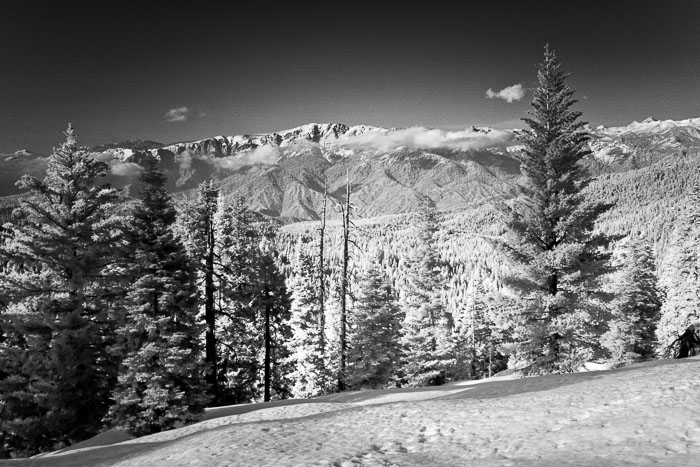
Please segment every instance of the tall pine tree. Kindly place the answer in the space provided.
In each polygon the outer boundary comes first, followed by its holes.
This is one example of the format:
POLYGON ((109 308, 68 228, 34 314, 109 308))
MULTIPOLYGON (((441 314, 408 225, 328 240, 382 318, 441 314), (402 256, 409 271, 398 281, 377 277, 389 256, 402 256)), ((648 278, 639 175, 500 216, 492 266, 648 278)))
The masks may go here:
POLYGON ((601 344, 609 351, 611 364, 617 366, 653 357, 656 349, 656 327, 660 316, 661 300, 661 293, 657 284, 653 255, 650 245, 637 238, 633 238, 621 248, 618 257, 613 260, 619 266, 608 283, 615 298, 611 303, 612 307, 611 317, 608 323, 608 330, 601 338, 601 344))
POLYGON ((436 246, 436 236, 438 228, 437 214, 434 203, 428 198, 421 198, 419 206, 417 227, 418 233, 418 244, 411 252, 407 262, 407 279, 406 290, 403 302, 404 316, 401 341, 405 359, 402 369, 409 384, 419 386, 441 384, 450 376, 454 368, 455 360, 452 336, 453 326, 452 317, 446 310, 441 298, 445 283, 436 246))
POLYGON ((383 252, 379 251, 374 257, 372 263, 359 279, 359 293, 350 321, 348 360, 348 386, 354 389, 377 389, 386 387, 396 382, 396 374, 400 363, 401 351, 399 340, 402 317, 397 296, 389 283, 381 266, 383 259, 383 252))
POLYGON ((305 251, 303 244, 298 247, 291 283, 291 316, 290 323, 292 334, 290 342, 290 362, 295 368, 289 376, 292 382, 292 396, 304 398, 318 396, 333 391, 333 376, 329 369, 329 358, 325 350, 325 330, 320 326, 323 321, 319 319, 319 315, 323 312, 319 282, 316 276, 317 268, 313 261, 314 257, 305 251))
POLYGON ((657 331, 659 350, 662 355, 672 355, 671 349, 667 347, 680 336, 691 325, 700 326, 700 265, 700 187, 695 187, 689 194, 686 210, 673 231, 672 240, 667 263, 662 269, 663 273, 660 280, 665 296, 657 331))
POLYGON ((17 184, 28 191, 29 195, 14 212, 14 222, 5 226, 0 253, 5 269, 0 279, 0 287, 4 292, 1 316, 4 337, 0 341, 0 431, 3 455, 28 455, 74 443, 97 433, 108 407, 110 392, 115 382, 117 361, 107 353, 107 346, 112 343, 115 324, 114 302, 123 294, 122 274, 118 263, 122 232, 121 205, 117 191, 98 182, 108 174, 109 167, 93 158, 86 149, 78 147, 75 130, 69 125, 65 133, 66 140, 49 158, 46 175, 43 181, 26 175, 17 184))
POLYGON ((194 272, 183 246, 172 230, 177 215, 165 187, 166 177, 158 168, 156 161, 148 161, 140 179, 143 184, 140 202, 135 209, 129 239, 133 249, 132 264, 134 281, 126 296, 126 320, 118 331, 122 340, 116 348, 118 353, 124 356, 116 388, 113 393, 114 403, 107 417, 113 424, 137 436, 157 432, 197 421, 209 399, 204 378, 205 368, 202 359, 199 339, 201 328, 196 321, 198 298, 194 272))
POLYGON ((177 227, 184 242, 197 273, 198 281, 203 297, 203 311, 205 326, 205 360, 208 367, 206 378, 213 405, 221 405, 222 399, 219 378, 219 362, 217 338, 216 334, 217 320, 216 299, 224 294, 227 284, 225 266, 221 261, 221 248, 226 242, 230 235, 225 229, 227 225, 222 219, 222 206, 219 187, 210 182, 205 182, 199 185, 197 201, 184 203, 177 227))
POLYGON ((608 206, 585 204, 582 192, 590 181, 579 162, 590 153, 587 145, 588 137, 579 118, 581 113, 570 109, 576 102, 555 53, 546 46, 544 60, 538 67, 538 86, 535 90, 530 117, 523 119, 531 129, 522 137, 525 148, 521 156, 521 170, 527 180, 522 195, 509 210, 508 228, 510 235, 506 242, 505 250, 520 268, 509 279, 509 285, 519 293, 520 301, 511 311, 512 336, 516 340, 510 347, 512 362, 529 374, 571 372, 591 358, 601 331, 600 322, 604 319, 603 308, 594 292, 600 289, 598 278, 606 271, 608 256, 599 251, 609 243, 605 236, 593 234, 594 222, 608 206))

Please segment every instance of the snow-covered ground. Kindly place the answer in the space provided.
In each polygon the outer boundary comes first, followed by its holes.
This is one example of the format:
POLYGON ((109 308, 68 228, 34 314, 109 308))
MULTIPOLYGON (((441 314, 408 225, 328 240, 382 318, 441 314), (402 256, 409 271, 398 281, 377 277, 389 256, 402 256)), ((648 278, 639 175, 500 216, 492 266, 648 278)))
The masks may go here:
POLYGON ((438 466, 479 465, 588 465, 593 466, 626 465, 697 465, 700 461, 700 356, 688 359, 647 362, 620 369, 514 380, 496 378, 477 383, 464 382, 420 390, 369 391, 328 396, 311 402, 269 406, 221 409, 199 424, 108 446, 87 448, 27 460, 7 462, 11 465, 66 466, 235 466, 293 466, 410 465, 438 466))

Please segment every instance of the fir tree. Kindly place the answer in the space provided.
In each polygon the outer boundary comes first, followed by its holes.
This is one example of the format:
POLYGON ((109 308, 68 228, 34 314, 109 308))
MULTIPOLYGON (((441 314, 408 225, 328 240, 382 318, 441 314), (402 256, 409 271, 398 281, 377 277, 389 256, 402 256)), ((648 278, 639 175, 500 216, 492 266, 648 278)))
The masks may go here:
POLYGON ((407 289, 404 299, 404 318, 401 340, 405 355, 404 374, 411 385, 441 384, 452 373, 455 362, 451 336, 453 327, 452 317, 446 311, 441 299, 441 293, 444 288, 444 279, 442 275, 440 260, 436 250, 436 235, 438 228, 437 216, 434 203, 429 198, 423 198, 420 202, 418 225, 418 245, 412 251, 408 260, 407 289))
POLYGON ((386 387, 394 381, 400 358, 400 346, 399 342, 401 317, 398 299, 380 266, 384 255, 380 252, 371 266, 361 277, 358 284, 359 294, 351 319, 351 330, 349 339, 348 380, 349 387, 356 389, 376 389, 386 387))
POLYGON ((657 283, 651 246, 638 239, 633 239, 631 244, 624 246, 616 260, 619 269, 614 273, 609 284, 613 295, 611 318, 608 322, 608 330, 601 338, 601 343, 610 353, 612 363, 616 366, 650 358, 654 355, 656 345, 655 330, 660 316, 661 296, 657 283))
POLYGON ((122 233, 121 204, 117 190, 97 183, 110 171, 107 165, 94 159, 86 149, 78 147, 74 129, 69 124, 65 141, 49 158, 46 175, 42 181, 25 175, 17 184, 31 192, 14 213, 14 223, 6 225, 0 252, 5 269, 0 279, 0 287, 4 292, 1 316, 3 331, 0 340, 0 433, 2 437, 1 451, 6 455, 28 455, 73 443, 97 434, 109 404, 109 396, 116 379, 117 361, 105 350, 112 341, 116 314, 111 302, 123 295, 123 277, 118 262, 122 233))
POLYGON ((216 317, 215 337, 217 345, 217 379, 221 393, 220 404, 230 404, 250 402, 258 398, 257 384, 261 367, 258 356, 261 349, 261 342, 259 324, 253 305, 258 292, 256 288, 260 251, 258 246, 262 235, 254 227, 253 214, 249 211, 243 198, 238 198, 230 205, 224 204, 220 198, 215 220, 216 241, 214 270, 216 297, 215 303, 216 317))
MULTIPOLYGON (((289 394, 289 387, 288 374, 291 370, 287 368, 289 353, 288 343, 291 337, 291 330, 289 326, 290 314, 290 300, 284 278, 275 263, 275 257, 278 253, 274 248, 270 239, 266 236, 260 247, 260 254, 256 277, 258 278, 256 295, 252 303, 259 324, 261 328, 259 334, 261 338, 263 350, 262 354, 263 366, 262 380, 263 394, 263 401, 270 401, 274 396, 277 400, 287 398, 289 394)), ((274 235, 274 231, 268 231, 268 235, 274 235)))
POLYGON ((700 252, 700 188, 696 187, 689 193, 687 207, 673 232, 669 256, 661 277, 662 288, 665 292, 665 298, 661 310, 661 317, 658 325, 657 334, 659 350, 661 354, 666 356, 670 355, 668 346, 684 333, 689 326, 700 324, 700 252))
POLYGON ((455 323, 453 338, 457 363, 456 375, 458 379, 477 379, 491 376, 495 372, 505 369, 506 363, 498 348, 502 342, 502 336, 494 321, 494 311, 486 291, 480 278, 473 277, 469 284, 467 292, 468 296, 467 307, 464 313, 460 314, 455 323))
POLYGON ((220 262, 221 257, 220 253, 222 244, 226 242, 228 232, 222 231, 221 218, 221 214, 217 216, 222 206, 219 189, 210 182, 205 182, 199 185, 197 201, 183 206, 178 227, 187 249, 199 276, 200 289, 203 296, 205 331, 205 360, 208 368, 206 378, 213 405, 220 405, 222 396, 219 386, 219 363, 217 338, 216 334, 217 320, 217 312, 215 304, 217 296, 225 293, 227 275, 222 270, 227 266, 220 262))
POLYGON ((133 275, 135 279, 126 296, 126 320, 119 330, 122 341, 117 349, 124 357, 108 418, 116 427, 124 429, 137 436, 158 432, 196 421, 208 401, 199 341, 200 327, 196 322, 198 299, 194 273, 183 246, 173 233, 176 212, 165 188, 166 177, 157 167, 157 161, 149 161, 140 179, 143 184, 140 203, 134 210, 130 241, 133 248, 133 275))
POLYGON ((332 390, 332 375, 329 370, 328 357, 325 353, 325 345, 324 330, 320 325, 321 321, 318 316, 322 312, 320 292, 315 274, 316 268, 314 264, 313 257, 303 251, 303 244, 297 253, 291 283, 291 315, 290 324, 292 335, 289 345, 290 349, 290 361, 294 368, 289 376, 293 384, 291 390, 293 397, 306 398, 322 395, 332 390))
POLYGON ((598 325, 604 318, 601 306, 594 294, 600 288, 596 280, 606 271, 607 256, 598 251, 609 242, 604 236, 593 233, 595 219, 609 207, 585 203, 582 192, 589 182, 580 162, 590 152, 587 146, 588 137, 579 118, 581 113, 570 109, 576 102, 555 53, 545 46, 544 60, 538 67, 539 86, 535 89, 530 118, 523 119, 531 128, 523 137, 525 148, 521 157, 521 169, 526 179, 526 185, 521 196, 509 211, 509 236, 504 249, 521 269, 509 277, 509 285, 520 294, 520 302, 511 312, 512 335, 515 341, 510 347, 512 362, 529 374, 573 371, 592 357, 601 329, 598 325))

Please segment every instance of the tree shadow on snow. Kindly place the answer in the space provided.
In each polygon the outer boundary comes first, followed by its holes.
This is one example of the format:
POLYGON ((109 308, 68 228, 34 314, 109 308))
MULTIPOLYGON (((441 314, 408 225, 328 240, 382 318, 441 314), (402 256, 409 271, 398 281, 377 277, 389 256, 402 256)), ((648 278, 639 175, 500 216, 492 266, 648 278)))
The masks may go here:
MULTIPOLYGON (((640 371, 640 377, 645 376, 642 369, 673 364, 679 364, 700 363, 700 359, 695 358, 677 360, 669 359, 647 361, 609 370, 591 371, 567 374, 560 374, 505 380, 485 381, 463 386, 467 390, 459 393, 446 395, 440 399, 481 399, 505 397, 518 394, 545 391, 563 386, 570 385, 614 375, 615 373, 626 372, 634 370, 640 371)), ((457 384, 447 386, 453 388, 462 386, 457 384)))
POLYGON ((80 467, 106 465, 111 465, 116 462, 127 460, 128 458, 141 453, 161 446, 169 442, 164 440, 163 442, 154 442, 134 443, 123 445, 120 444, 98 447, 92 449, 59 455, 25 459, 9 460, 0 460, 0 466, 43 467, 80 467))

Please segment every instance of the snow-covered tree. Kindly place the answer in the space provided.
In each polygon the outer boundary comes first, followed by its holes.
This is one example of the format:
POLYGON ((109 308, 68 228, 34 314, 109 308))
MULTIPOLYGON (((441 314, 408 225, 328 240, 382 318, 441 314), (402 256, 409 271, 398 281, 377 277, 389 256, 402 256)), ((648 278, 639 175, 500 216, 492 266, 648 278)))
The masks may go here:
POLYGON ((653 357, 656 345, 656 326, 660 317, 661 293, 658 287, 652 250, 647 242, 634 238, 621 248, 613 263, 617 267, 607 286, 614 298, 610 305, 612 311, 607 325, 609 330, 601 337, 601 344, 610 352, 610 360, 615 366, 653 357))
POLYGON ((318 396, 332 391, 334 384, 333 375, 330 371, 329 356, 325 354, 324 337, 325 330, 319 325, 325 321, 319 319, 318 315, 322 313, 319 281, 316 276, 318 269, 314 263, 314 257, 303 250, 305 245, 300 245, 295 258, 295 262, 291 283, 291 315, 290 324, 292 335, 289 345, 290 349, 290 362, 294 369, 289 376, 293 383, 291 390, 294 397, 304 398, 318 396))
POLYGON ((599 277, 606 272, 608 256, 600 252, 609 243, 606 237, 593 233, 595 219, 609 206, 585 203, 582 191, 590 181, 579 161, 590 153, 587 145, 588 137, 579 118, 581 113, 570 109, 577 101, 573 98, 574 92, 566 83, 566 77, 554 52, 545 46, 544 60, 538 67, 538 86, 535 90, 529 118, 523 118, 530 128, 522 138, 525 148, 521 155, 521 169, 527 181, 522 193, 508 211, 508 236, 502 245, 515 266, 507 284, 519 294, 520 302, 511 311, 510 319, 514 341, 510 347, 512 363, 528 374, 553 373, 574 371, 592 356, 598 341, 605 308, 601 303, 599 277))
POLYGON ((110 392, 115 382, 117 363, 106 351, 112 341, 116 313, 111 303, 123 295, 123 276, 118 264, 122 230, 121 203, 117 191, 98 182, 110 171, 107 165, 94 159, 86 149, 78 147, 75 130, 69 125, 65 133, 66 140, 49 158, 44 180, 24 175, 17 185, 29 191, 29 195, 14 212, 13 222, 4 226, 0 254, 4 270, 0 278, 3 300, 0 318, 3 329, 0 340, 0 448, 4 455, 27 455, 56 448, 85 439, 97 433, 109 405, 110 392))
POLYGON ((354 389, 367 388, 376 389, 385 387, 396 380, 395 375, 399 365, 401 349, 399 342, 402 317, 398 301, 398 297, 387 280, 381 266, 383 255, 381 251, 374 256, 374 260, 370 266, 361 276, 358 282, 358 296, 350 321, 347 382, 349 387, 354 389))
POLYGON ((694 188, 689 194, 686 210, 673 232, 670 251, 660 281, 665 294, 665 299, 661 309, 661 317, 658 325, 657 334, 659 350, 662 354, 666 354, 668 346, 691 325, 700 324, 700 188, 694 188))
POLYGON ((149 161, 140 179, 143 184, 140 203, 135 207, 129 238, 132 249, 133 282, 125 299, 126 320, 118 330, 121 340, 115 349, 124 356, 108 417, 109 421, 117 427, 139 436, 173 428, 198 420, 208 400, 204 366, 199 339, 201 327, 197 322, 198 295, 193 268, 182 244, 173 231, 176 213, 165 187, 166 177, 157 167, 157 161, 149 161))
POLYGON ((226 267, 221 262, 218 253, 230 233, 222 230, 221 222, 217 222, 217 212, 221 210, 220 189, 211 182, 205 182, 199 185, 197 201, 185 203, 182 207, 183 214, 179 217, 180 222, 177 227, 188 251, 198 276, 198 282, 203 299, 203 311, 205 326, 205 361, 207 365, 207 373, 206 378, 213 405, 219 405, 221 401, 221 391, 219 387, 219 360, 217 346, 216 326, 217 316, 216 303, 217 294, 222 297, 228 284, 226 280, 227 276, 222 269, 226 267))
POLYGON ((417 225, 418 237, 418 245, 409 253, 406 289, 402 305, 404 316, 401 341, 405 358, 402 370, 410 385, 440 384, 453 369, 455 362, 452 334, 453 326, 452 318, 446 311, 441 299, 441 293, 444 288, 444 279, 438 254, 436 250, 437 216, 434 203, 429 198, 423 198, 420 203, 417 225))
POLYGON ((504 356, 498 350, 503 338, 494 321, 494 307, 484 287, 480 277, 472 277, 467 288, 468 299, 466 303, 466 308, 455 321, 455 327, 453 335, 456 359, 456 378, 461 378, 476 379, 490 376, 495 372, 505 368, 504 356))
POLYGON ((279 270, 275 262, 275 258, 278 254, 273 245, 270 236, 274 236, 275 229, 268 229, 259 248, 259 254, 256 272, 257 282, 255 288, 255 298, 250 302, 255 314, 262 346, 262 351, 259 356, 259 361, 262 360, 262 377, 263 401, 269 401, 273 399, 283 399, 289 397, 289 382, 288 375, 291 370, 288 365, 289 357, 289 341, 291 337, 290 318, 290 298, 286 288, 284 277, 279 270))

